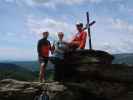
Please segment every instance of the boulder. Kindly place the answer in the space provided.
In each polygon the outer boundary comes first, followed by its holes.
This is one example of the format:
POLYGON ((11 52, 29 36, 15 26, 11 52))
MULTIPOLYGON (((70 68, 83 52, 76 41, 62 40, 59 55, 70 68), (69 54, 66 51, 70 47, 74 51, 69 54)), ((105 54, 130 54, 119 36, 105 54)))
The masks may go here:
POLYGON ((79 50, 66 52, 65 55, 64 59, 64 63, 75 64, 80 64, 78 65, 82 64, 86 64, 95 63, 104 64, 102 63, 106 64, 104 63, 109 64, 111 64, 113 59, 115 58, 110 54, 104 51, 96 50, 89 50, 85 49, 87 50, 79 50))
MULTIPOLYGON (((112 62, 114 58, 112 55, 106 52, 97 50, 79 50, 75 51, 70 51, 65 53, 64 58, 63 60, 57 63, 54 61, 53 61, 55 64, 55 79, 57 79, 59 81, 64 80, 68 80, 66 79, 74 77, 75 80, 77 77, 79 80, 81 80, 81 78, 80 75, 81 73, 82 75, 82 71, 79 70, 82 69, 83 69, 87 71, 91 68, 92 70, 92 67, 97 65, 97 66, 108 65, 106 66, 111 65, 112 62), (79 77, 80 77, 80 78, 78 78, 79 77)), ((87 74, 89 73, 87 72, 86 72, 87 74)), ((85 73, 84 71, 83 73, 85 73)), ((88 80, 87 78, 86 80, 88 80)), ((88 75, 87 76, 88 78, 88 75)))
POLYGON ((47 82, 43 83, 37 82, 24 82, 11 79, 7 79, 0 81, 0 100, 34 100, 35 97, 39 96, 46 90, 50 98, 50 100, 84 100, 131 100, 133 99, 133 67, 131 66, 119 64, 112 64, 114 57, 110 54, 106 52, 102 51, 86 50, 80 50, 78 51, 71 51, 66 53, 64 58, 65 59, 57 62, 56 61, 52 61, 55 62, 55 82, 47 82))
MULTIPOLYGON (((100 98, 102 93, 103 96, 102 97, 106 97, 105 98, 110 100, 114 100, 115 99, 111 97, 119 97, 121 94, 125 95, 126 99, 127 100, 128 95, 129 93, 132 94, 132 92, 129 92, 129 87, 130 87, 132 91, 132 85, 129 84, 133 83, 133 66, 131 66, 120 64, 112 64, 112 62, 114 58, 112 55, 106 52, 97 50, 80 50, 76 51, 71 51, 66 53, 64 59, 65 60, 60 61, 60 63, 55 64, 55 78, 57 81, 61 81, 65 83, 68 82, 70 82, 79 83, 81 87, 81 84, 84 84, 84 88, 83 90, 88 87, 93 89, 90 90, 95 90, 94 88, 99 87, 100 88, 100 92, 98 88, 96 90, 94 94, 97 96, 100 94, 100 98), (92 84, 93 86, 89 85, 92 84), (96 93, 97 90, 98 93, 96 93), (89 84, 88 82, 89 80, 89 84), (119 91, 116 91, 117 90, 119 91), (114 93, 114 96, 113 95, 114 93)), ((89 88, 88 90, 90 91, 89 88)), ((92 94, 92 91, 91 92, 92 94)))
POLYGON ((127 82, 125 83, 133 82, 133 74, 132 76, 133 69, 131 66, 119 64, 112 64, 112 62, 114 58, 111 54, 108 53, 103 51, 85 50, 78 50, 80 51, 75 51, 67 52, 65 55, 64 60, 61 61, 57 64, 55 64, 55 73, 57 73, 58 74, 54 76, 57 78, 54 78, 58 80, 56 81, 84 81, 92 79, 95 80, 115 81, 120 82, 127 82))
POLYGON ((66 90, 66 87, 58 82, 41 83, 39 82, 29 82, 19 81, 11 79, 6 79, 1 81, 0 82, 0 100, 34 100, 35 97, 41 95, 42 92, 47 90, 51 99, 54 98, 55 95, 66 90))
MULTIPOLYGON (((0 81, 0 100, 34 100, 35 97, 40 96, 42 92, 47 90, 47 92, 50 98, 50 100, 82 100, 86 99, 87 100, 91 99, 92 100, 123 100, 118 98, 122 97, 120 96, 124 94, 124 96, 128 94, 127 93, 128 88, 127 88, 126 84, 114 82, 112 83, 110 83, 106 81, 101 81, 87 80, 89 81, 79 83, 75 82, 67 82, 63 83, 57 82, 48 82, 44 83, 34 82, 24 82, 11 79, 7 79, 0 81)), ((126 98, 125 100, 127 100, 126 98)))

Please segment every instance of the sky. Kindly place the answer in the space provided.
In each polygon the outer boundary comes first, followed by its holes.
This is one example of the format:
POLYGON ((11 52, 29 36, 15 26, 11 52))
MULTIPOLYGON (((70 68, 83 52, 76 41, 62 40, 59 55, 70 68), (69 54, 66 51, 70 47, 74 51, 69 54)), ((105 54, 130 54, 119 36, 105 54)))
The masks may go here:
MULTIPOLYGON (((1 21, 0 28, 0 60, 37 60, 37 52, 36 48, 38 40, 42 37, 41 32, 46 31, 50 32, 49 40, 53 43, 53 41, 57 40, 57 32, 64 31, 66 41, 70 41, 73 36, 77 33, 75 26, 76 22, 82 22, 86 25, 86 12, 89 11, 91 21, 95 20, 96 24, 91 27, 92 43, 93 49, 99 50, 103 50, 113 54, 122 53, 133 53, 133 11, 133 0, 0 0, 0 23, 1 21)), ((88 48, 88 41, 85 47, 88 48)))

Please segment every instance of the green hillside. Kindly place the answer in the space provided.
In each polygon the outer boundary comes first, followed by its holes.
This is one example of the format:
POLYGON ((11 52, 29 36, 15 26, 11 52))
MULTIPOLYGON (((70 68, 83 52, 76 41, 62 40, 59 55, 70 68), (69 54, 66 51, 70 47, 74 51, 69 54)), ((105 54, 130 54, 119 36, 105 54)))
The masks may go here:
POLYGON ((0 63, 0 80, 8 78, 13 78, 14 79, 27 81, 36 80, 37 78, 37 76, 35 75, 36 74, 31 71, 17 65, 8 63, 0 63))
POLYGON ((115 56, 114 54, 115 58, 113 62, 113 63, 122 64, 128 64, 133 65, 133 54, 115 54, 115 56))
MULTIPOLYGON (((36 61, 12 61, 14 62, 9 62, 11 63, 19 66, 29 70, 33 72, 39 71, 39 63, 36 61)), ((53 64, 49 62, 47 66, 48 71, 49 70, 53 69, 53 64)))
POLYGON ((19 66, 29 70, 33 72, 35 71, 39 71, 39 63, 36 61, 13 61, 15 62, 11 62, 11 63, 19 66))
MULTIPOLYGON (((0 80, 5 79, 11 79, 9 78, 14 79, 15 79, 23 81, 29 81, 38 80, 39 70, 38 72, 39 69, 35 71, 34 72, 23 67, 21 67, 17 65, 10 63, 0 63, 0 80)), ((47 79, 48 80, 53 80, 54 71, 52 70, 48 70, 46 71, 47 77, 46 75, 47 79)), ((27 67, 26 65, 25 67, 27 67)))
MULTIPOLYGON (((38 80, 39 70, 39 65, 37 61, 18 61, 20 62, 15 61, 14 62, 10 62, 0 63, 0 80, 2 79, 11 78, 19 80, 29 81, 38 80)), ((133 65, 133 54, 115 54, 114 56, 115 58, 113 62, 113 63, 120 64, 128 64, 133 65)), ((51 63, 47 66, 47 78, 48 80, 52 80, 54 76, 53 77, 54 73, 53 66, 51 63)))

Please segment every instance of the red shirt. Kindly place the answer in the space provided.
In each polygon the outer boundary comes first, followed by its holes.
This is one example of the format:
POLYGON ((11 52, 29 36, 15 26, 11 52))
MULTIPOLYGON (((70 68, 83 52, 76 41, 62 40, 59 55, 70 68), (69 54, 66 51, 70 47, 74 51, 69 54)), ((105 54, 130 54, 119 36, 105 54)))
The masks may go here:
POLYGON ((79 47, 80 49, 84 49, 86 44, 87 32, 83 31, 77 34, 76 35, 73 40, 73 42, 76 41, 74 42, 79 42, 79 47))
POLYGON ((39 40, 37 48, 39 57, 49 57, 49 51, 51 50, 51 46, 50 42, 46 39, 42 38, 44 39, 39 40))
POLYGON ((41 55, 44 57, 49 57, 49 54, 50 46, 48 45, 45 46, 44 44, 41 48, 41 55))

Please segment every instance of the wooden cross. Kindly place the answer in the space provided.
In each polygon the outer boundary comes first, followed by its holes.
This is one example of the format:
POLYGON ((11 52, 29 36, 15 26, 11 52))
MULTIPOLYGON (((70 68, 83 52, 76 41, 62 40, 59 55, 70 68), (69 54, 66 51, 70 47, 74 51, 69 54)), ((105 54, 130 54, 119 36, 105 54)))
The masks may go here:
POLYGON ((89 12, 86 13, 87 19, 87 24, 85 28, 83 28, 88 30, 89 43, 89 49, 92 50, 92 46, 91 37, 90 28, 94 23, 95 25, 96 21, 92 21, 90 24, 90 19, 89 12))

